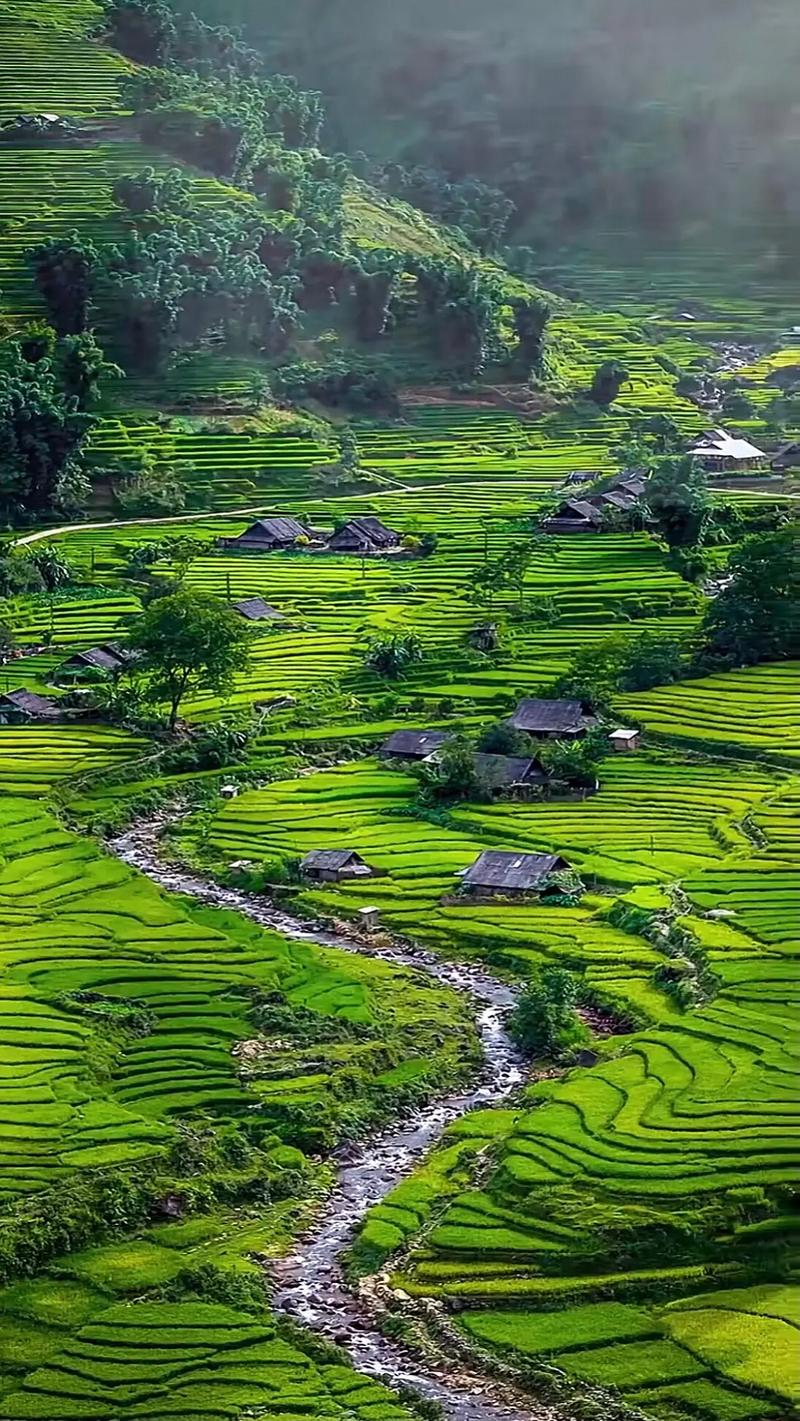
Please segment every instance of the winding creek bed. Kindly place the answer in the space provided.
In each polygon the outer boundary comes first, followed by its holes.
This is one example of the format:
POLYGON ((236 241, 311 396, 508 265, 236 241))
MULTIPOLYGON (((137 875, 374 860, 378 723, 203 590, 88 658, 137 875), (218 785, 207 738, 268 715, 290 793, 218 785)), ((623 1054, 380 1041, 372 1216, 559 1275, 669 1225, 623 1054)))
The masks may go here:
POLYGON ((367 1211, 390 1193, 439 1139, 447 1125, 472 1108, 497 1104, 525 1080, 523 1064, 505 1029, 504 1018, 516 999, 515 989, 477 966, 444 961, 422 948, 362 940, 312 926, 272 906, 259 897, 220 885, 166 862, 159 853, 158 838, 171 818, 162 814, 141 822, 109 844, 113 853, 170 892, 187 894, 206 904, 238 911, 261 925, 293 939, 356 953, 363 953, 430 976, 473 999, 486 1063, 472 1087, 431 1104, 339 1161, 336 1184, 315 1224, 272 1269, 275 1308, 345 1348, 356 1368, 393 1386, 410 1385, 424 1398, 438 1402, 449 1421, 551 1421, 560 1413, 531 1399, 504 1394, 501 1388, 460 1366, 419 1359, 401 1345, 383 1336, 363 1299, 348 1287, 342 1271, 342 1254, 367 1211))

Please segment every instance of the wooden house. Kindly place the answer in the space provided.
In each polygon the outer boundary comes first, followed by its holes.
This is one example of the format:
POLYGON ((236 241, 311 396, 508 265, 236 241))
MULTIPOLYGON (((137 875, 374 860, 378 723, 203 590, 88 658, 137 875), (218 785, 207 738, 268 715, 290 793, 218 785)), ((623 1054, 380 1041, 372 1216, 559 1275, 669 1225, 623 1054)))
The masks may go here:
POLYGON ((313 850, 302 859, 300 866, 301 872, 308 877, 320 882, 337 882, 347 879, 359 878, 372 876, 374 871, 359 854, 352 850, 342 849, 313 850))
POLYGON ((374 553, 386 552, 398 546, 400 542, 400 536, 397 532, 386 527, 377 517, 366 516, 351 519, 332 534, 328 541, 328 550, 337 552, 374 553))
POLYGON ((735 436, 720 427, 700 435, 688 452, 697 459, 705 470, 710 473, 743 472, 764 468, 767 457, 764 452, 746 440, 735 436))
POLYGON ((487 785, 493 796, 499 797, 505 795, 523 797, 527 792, 536 787, 543 787, 548 781, 547 773, 535 758, 479 752, 474 755, 475 768, 482 781, 487 785))
POLYGON ((549 886, 548 881, 553 873, 570 868, 568 862, 558 855, 499 851, 490 850, 481 853, 471 866, 461 873, 462 889, 467 893, 494 896, 516 896, 546 892, 549 886))
POLYGON ((20 688, 0 694, 0 725, 12 725, 25 724, 37 721, 56 721, 62 719, 62 711, 56 703, 24 688, 20 688))
POLYGON ((573 739, 581 737, 596 724, 596 719, 587 711, 585 703, 575 700, 553 700, 534 698, 527 698, 520 702, 509 722, 512 728, 540 739, 573 739))
POLYGON ((382 745, 379 753, 383 758, 416 761, 422 761, 443 747, 451 737, 448 732, 436 730, 397 730, 382 745))
POLYGON ((614 753, 630 753, 638 750, 641 745, 641 732, 635 729, 619 728, 609 733, 609 741, 614 753))
POLYGON ((273 551, 292 547, 299 538, 309 538, 308 528, 291 515, 276 515, 258 520, 237 537, 218 539, 217 547, 227 551, 254 552, 273 551))

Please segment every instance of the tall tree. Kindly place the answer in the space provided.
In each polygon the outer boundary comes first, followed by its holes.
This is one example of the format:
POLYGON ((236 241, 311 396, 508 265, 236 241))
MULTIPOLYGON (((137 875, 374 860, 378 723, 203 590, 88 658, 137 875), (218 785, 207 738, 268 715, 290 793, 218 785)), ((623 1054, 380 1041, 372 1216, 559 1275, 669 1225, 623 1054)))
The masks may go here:
POLYGON ((690 456, 664 458, 658 461, 647 482, 645 497, 648 510, 655 521, 657 530, 671 548, 693 546, 700 542, 710 514, 710 497, 705 473, 698 461, 690 456))
POLYGON ((68 336, 63 339, 59 349, 61 381, 66 395, 75 398, 79 409, 86 410, 97 398, 102 377, 119 378, 124 374, 120 367, 106 360, 102 349, 90 331, 79 335, 68 336))
POLYGON ((129 644, 142 655, 137 667, 147 678, 147 696, 153 703, 168 703, 170 729, 175 729, 181 704, 187 692, 205 690, 221 695, 230 689, 235 673, 246 668, 249 656, 250 631, 238 615, 223 602, 210 594, 190 589, 182 589, 153 602, 134 625, 129 644))
POLYGON ((81 470, 79 455, 87 435, 94 422, 93 416, 77 409, 76 401, 65 396, 48 364, 29 365, 20 360, 0 373, 0 508, 6 518, 23 519, 47 515, 72 504, 88 492, 81 470))
POLYGON ((98 264, 98 253, 93 243, 73 232, 69 237, 48 239, 27 253, 33 267, 37 286, 46 304, 52 324, 59 336, 79 334, 87 330, 93 290, 94 274, 98 264))
POLYGON ((386 331, 391 316, 391 304, 403 267, 403 260, 398 253, 377 249, 362 255, 354 271, 353 278, 356 308, 356 328, 359 340, 370 341, 379 339, 386 331))
POLYGON ((756 535, 746 539, 729 560, 730 583, 712 602, 705 615, 703 632, 706 649, 712 655, 737 665, 800 657, 800 523, 769 533, 756 535))
POLYGON ((515 300, 512 304, 514 323, 518 344, 513 356, 514 363, 519 371, 526 378, 532 374, 541 373, 543 367, 545 330, 552 313, 550 305, 539 296, 515 300))
POLYGON ((617 399, 623 387, 629 379, 628 371, 620 362, 612 360, 602 363, 595 373, 589 393, 590 400, 603 407, 608 407, 617 399))

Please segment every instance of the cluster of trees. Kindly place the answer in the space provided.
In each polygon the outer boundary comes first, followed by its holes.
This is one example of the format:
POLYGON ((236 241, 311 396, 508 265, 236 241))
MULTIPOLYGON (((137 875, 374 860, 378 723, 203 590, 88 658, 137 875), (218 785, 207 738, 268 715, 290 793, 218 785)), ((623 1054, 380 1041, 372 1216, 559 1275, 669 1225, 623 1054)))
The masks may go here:
POLYGON ((454 182, 442 171, 418 165, 407 167, 394 161, 374 166, 369 175, 375 185, 418 208, 445 224, 459 228, 482 253, 496 252, 502 242, 515 209, 514 204, 505 194, 474 177, 466 177, 454 182))
POLYGON ((590 1038, 589 1032, 576 1013, 578 998, 578 983, 574 975, 562 968, 550 966, 542 969, 526 986, 509 1020, 509 1032, 521 1049, 530 1057, 566 1062, 582 1047, 588 1045, 590 1038))
POLYGON ((576 653, 569 668, 551 687, 552 695, 580 700, 599 712, 608 711, 617 693, 642 691, 680 679, 686 673, 689 657, 684 640, 649 632, 632 637, 621 634, 607 638, 595 645, 588 645, 576 653))
POLYGON ((108 363, 91 333, 66 334, 58 341, 55 330, 38 322, 24 330, 19 337, 4 341, 0 350, 0 517, 15 524, 80 508, 89 492, 84 460, 86 441, 96 419, 89 408, 95 399, 102 374, 122 372, 108 363))

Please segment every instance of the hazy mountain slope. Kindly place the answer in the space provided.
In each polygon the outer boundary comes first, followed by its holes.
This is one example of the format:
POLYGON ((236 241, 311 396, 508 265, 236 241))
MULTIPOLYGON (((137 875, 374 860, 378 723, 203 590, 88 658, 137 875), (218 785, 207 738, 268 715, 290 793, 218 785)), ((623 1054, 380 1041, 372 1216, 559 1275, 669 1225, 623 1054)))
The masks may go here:
POLYGON ((800 218, 800 115, 796 87, 800 34, 796 0, 705 0, 699 5, 688 0, 575 0, 556 8, 545 0, 506 0, 500 9, 469 0, 409 0, 401 6, 373 0, 179 0, 212 18, 243 23, 249 39, 273 53, 278 64, 325 91, 333 141, 383 159, 439 165, 456 177, 470 173, 504 188, 518 204, 518 230, 523 236, 578 233, 596 227, 636 226, 657 237, 698 220, 774 225, 787 244, 800 218))

